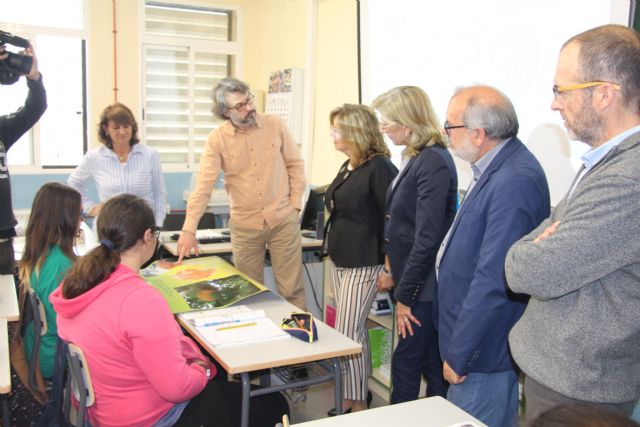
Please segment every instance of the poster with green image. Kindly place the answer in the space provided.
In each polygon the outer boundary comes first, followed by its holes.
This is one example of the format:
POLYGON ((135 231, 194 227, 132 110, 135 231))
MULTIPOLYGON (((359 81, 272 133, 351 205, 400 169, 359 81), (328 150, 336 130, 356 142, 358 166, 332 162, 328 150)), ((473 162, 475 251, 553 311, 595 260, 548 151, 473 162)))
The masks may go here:
POLYGON ((160 291, 167 301, 173 313, 220 308, 225 307, 250 296, 267 290, 267 288, 247 277, 230 264, 218 257, 207 257, 187 260, 179 265, 158 260, 141 272, 144 279, 152 286, 160 291))

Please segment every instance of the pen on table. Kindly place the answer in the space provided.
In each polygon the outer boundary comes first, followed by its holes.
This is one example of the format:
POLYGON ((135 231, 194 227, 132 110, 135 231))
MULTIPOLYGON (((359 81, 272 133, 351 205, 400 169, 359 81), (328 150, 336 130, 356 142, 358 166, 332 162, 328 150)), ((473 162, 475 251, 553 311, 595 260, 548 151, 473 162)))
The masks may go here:
POLYGON ((246 316, 245 318, 237 319, 215 320, 204 321, 200 319, 194 319, 193 322, 196 327, 205 327, 223 325, 228 324, 245 322, 263 317, 265 315, 257 315, 253 316, 246 316))
POLYGON ((200 321, 194 320, 194 325, 198 327, 205 327, 223 325, 237 323, 239 323, 244 320, 226 320, 212 321, 201 323, 200 321))
POLYGON ((235 325, 221 327, 216 329, 216 331, 220 331, 234 329, 244 327, 252 326, 256 326, 257 324, 256 322, 252 322, 250 323, 246 323, 235 325))

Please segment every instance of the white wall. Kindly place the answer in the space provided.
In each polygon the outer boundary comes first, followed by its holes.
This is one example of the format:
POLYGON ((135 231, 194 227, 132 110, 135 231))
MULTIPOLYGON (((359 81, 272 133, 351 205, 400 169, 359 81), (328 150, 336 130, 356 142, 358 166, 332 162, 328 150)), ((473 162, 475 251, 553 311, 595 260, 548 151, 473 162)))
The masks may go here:
MULTIPOLYGON (((627 24, 629 0, 487 0, 480 2, 473 0, 456 0, 437 2, 421 2, 409 0, 362 0, 362 67, 363 103, 369 103, 379 94, 397 85, 418 85, 428 93, 441 121, 443 122, 449 98, 456 87, 475 84, 489 84, 502 90, 514 103, 520 122, 520 138, 541 161, 550 184, 553 205, 562 198, 579 166, 580 156, 588 147, 584 144, 568 140, 560 115, 550 110, 556 59, 562 44, 570 37, 589 28, 608 23, 627 24)), ((457 160, 460 188, 466 188, 471 178, 469 165, 457 160)))

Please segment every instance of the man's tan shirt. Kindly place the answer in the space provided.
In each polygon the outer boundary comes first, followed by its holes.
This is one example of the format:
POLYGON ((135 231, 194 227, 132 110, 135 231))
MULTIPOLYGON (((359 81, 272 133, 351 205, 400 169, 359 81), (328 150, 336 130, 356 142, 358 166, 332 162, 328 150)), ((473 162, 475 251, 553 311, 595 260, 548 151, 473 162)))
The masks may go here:
POLYGON ((258 113, 256 117, 256 125, 246 129, 237 129, 228 120, 209 134, 200 162, 200 167, 196 184, 187 204, 187 216, 182 230, 195 232, 199 220, 205 210, 220 171, 225 173, 225 188, 229 196, 230 214, 235 224, 251 228, 261 229, 265 223, 272 228, 278 225, 295 209, 300 210, 305 183, 304 162, 297 146, 283 120, 276 116, 258 113))

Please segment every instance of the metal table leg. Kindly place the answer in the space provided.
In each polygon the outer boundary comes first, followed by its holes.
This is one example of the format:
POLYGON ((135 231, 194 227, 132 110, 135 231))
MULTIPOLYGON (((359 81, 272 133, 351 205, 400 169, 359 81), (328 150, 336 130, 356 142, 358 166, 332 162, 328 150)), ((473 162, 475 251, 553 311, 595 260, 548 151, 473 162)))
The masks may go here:
POLYGON ((249 425, 250 394, 251 390, 250 377, 248 372, 240 373, 242 385, 242 404, 241 423, 241 427, 248 427, 249 425))
POLYGON ((3 418, 3 426, 10 426, 10 409, 9 405, 8 396, 3 396, 2 398, 3 418))
POLYGON ((343 413, 342 408, 342 380, 340 364, 340 360, 337 356, 331 359, 333 370, 335 389, 335 401, 336 415, 339 415, 343 413))
POLYGON ((263 370, 261 374, 260 375, 260 384, 263 388, 267 388, 271 386, 271 372, 268 368, 267 370, 263 370))

